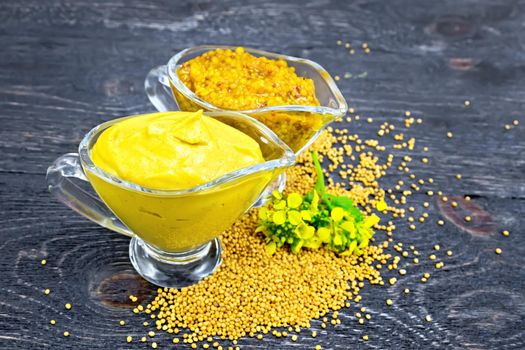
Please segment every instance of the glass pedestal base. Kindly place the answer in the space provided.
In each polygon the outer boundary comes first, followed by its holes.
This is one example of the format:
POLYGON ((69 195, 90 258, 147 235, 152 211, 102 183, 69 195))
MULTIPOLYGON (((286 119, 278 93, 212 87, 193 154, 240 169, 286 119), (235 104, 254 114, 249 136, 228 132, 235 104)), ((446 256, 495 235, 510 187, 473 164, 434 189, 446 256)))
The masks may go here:
POLYGON ((215 271, 222 261, 221 256, 221 248, 219 240, 217 238, 199 247, 187 252, 179 253, 166 253, 152 247, 136 236, 131 239, 129 249, 129 253, 131 262, 136 271, 146 280, 158 286, 172 288, 180 288, 189 286, 198 282, 215 271))

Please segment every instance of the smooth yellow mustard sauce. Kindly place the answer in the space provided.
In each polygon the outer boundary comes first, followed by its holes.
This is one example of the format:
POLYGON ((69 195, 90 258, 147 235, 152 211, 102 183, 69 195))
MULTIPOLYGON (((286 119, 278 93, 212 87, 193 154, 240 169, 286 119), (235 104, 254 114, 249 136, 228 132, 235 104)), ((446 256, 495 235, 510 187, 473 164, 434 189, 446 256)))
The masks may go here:
MULTIPOLYGON (((150 189, 174 190, 191 188, 236 170, 265 161, 258 143, 246 134, 213 118, 205 116, 200 112, 163 112, 132 117, 116 123, 101 133, 91 151, 91 158, 96 166, 120 178, 150 189)), ((197 247, 216 237, 226 229, 251 206, 266 186, 278 174, 273 170, 261 171, 233 179, 215 186, 188 193, 158 193, 130 189, 108 181, 85 168, 86 174, 97 193, 107 205, 130 230, 150 245, 167 252, 180 252, 197 247)))
POLYGON ((122 179, 150 189, 177 190, 189 188, 206 183, 221 176, 236 170, 263 162, 264 160, 258 143, 246 134, 230 126, 212 118, 203 115, 202 111, 196 112, 173 112, 149 114, 130 118, 116 124, 103 132, 92 149, 91 156, 94 163, 100 168, 122 179))

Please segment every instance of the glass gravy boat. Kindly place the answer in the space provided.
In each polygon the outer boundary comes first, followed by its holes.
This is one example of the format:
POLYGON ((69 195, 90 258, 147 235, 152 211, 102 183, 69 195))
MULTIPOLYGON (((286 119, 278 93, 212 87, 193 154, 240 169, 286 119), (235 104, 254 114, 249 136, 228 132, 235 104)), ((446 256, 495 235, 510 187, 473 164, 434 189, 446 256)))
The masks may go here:
POLYGON ((78 153, 70 153, 59 157, 47 170, 47 182, 49 191, 62 203, 99 225, 132 238, 129 249, 130 259, 137 272, 148 281, 163 287, 179 288, 193 284, 212 273, 221 262, 221 247, 217 236, 229 227, 255 203, 268 186, 288 167, 294 164, 295 156, 291 149, 270 130, 260 122, 243 114, 230 112, 204 113, 239 130, 259 143, 265 162, 231 172, 207 183, 191 188, 180 190, 159 190, 145 188, 114 176, 97 167, 91 159, 91 149, 103 131, 122 120, 133 116, 109 121, 99 125, 86 134, 79 146, 78 153), (100 199, 81 188, 79 180, 88 181, 97 193, 100 199))

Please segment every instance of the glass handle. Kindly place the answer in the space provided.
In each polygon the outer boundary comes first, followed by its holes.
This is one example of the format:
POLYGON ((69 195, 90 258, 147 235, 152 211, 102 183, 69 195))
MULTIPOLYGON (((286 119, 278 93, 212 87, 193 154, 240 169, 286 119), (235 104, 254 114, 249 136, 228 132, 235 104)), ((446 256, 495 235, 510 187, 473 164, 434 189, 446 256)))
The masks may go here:
POLYGON ((47 170, 46 178, 48 189, 53 196, 68 207, 92 221, 106 228, 130 237, 135 236, 108 208, 101 200, 83 189, 79 185, 79 180, 88 181, 81 166, 78 153, 68 153, 56 159, 52 165, 47 170))
POLYGON ((179 109, 175 101, 170 87, 166 65, 161 65, 150 70, 147 75, 145 81, 145 90, 150 102, 154 105, 157 110, 162 112, 175 110, 179 109))

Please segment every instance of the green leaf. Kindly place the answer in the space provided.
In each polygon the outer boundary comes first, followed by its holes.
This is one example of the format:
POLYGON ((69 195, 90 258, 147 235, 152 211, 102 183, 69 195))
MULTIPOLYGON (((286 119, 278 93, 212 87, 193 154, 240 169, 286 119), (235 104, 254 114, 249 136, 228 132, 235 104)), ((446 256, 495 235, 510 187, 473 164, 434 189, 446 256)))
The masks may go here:
POLYGON ((343 196, 337 196, 326 193, 325 196, 325 200, 330 202, 331 206, 336 207, 340 207, 344 209, 353 217, 354 217, 356 221, 361 221, 363 218, 361 211, 356 207, 351 199, 347 197, 343 196))

